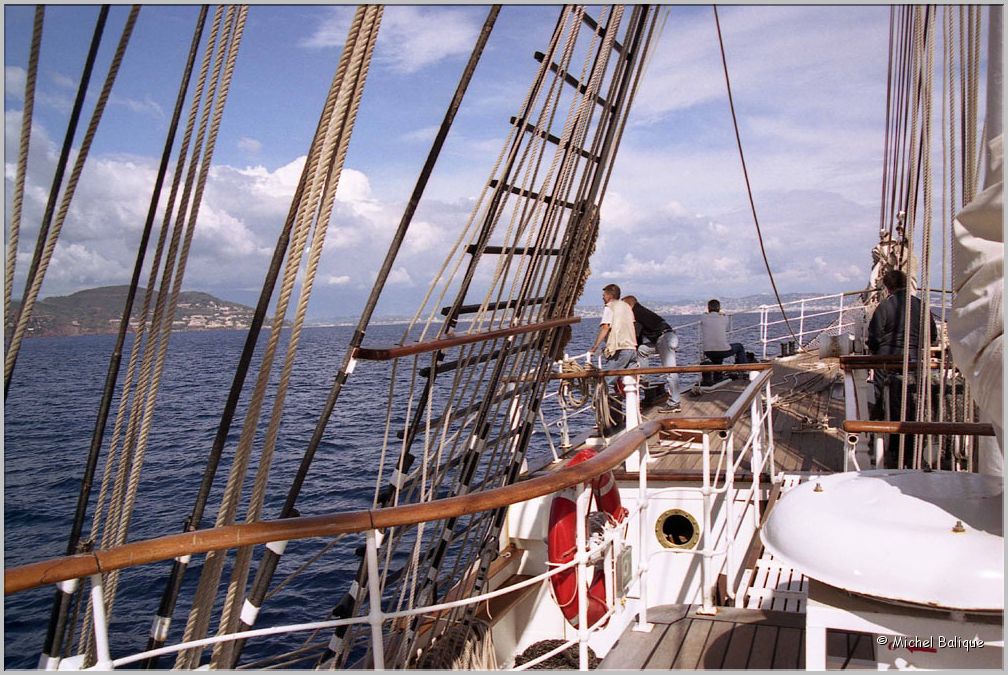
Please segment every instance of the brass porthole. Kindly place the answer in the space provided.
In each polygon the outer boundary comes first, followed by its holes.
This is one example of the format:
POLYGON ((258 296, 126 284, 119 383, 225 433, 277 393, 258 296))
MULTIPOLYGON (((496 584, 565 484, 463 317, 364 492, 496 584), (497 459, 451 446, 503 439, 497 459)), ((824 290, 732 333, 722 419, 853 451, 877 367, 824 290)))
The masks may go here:
POLYGON ((666 548, 692 549, 696 547, 700 534, 700 529, 696 519, 689 513, 681 509, 671 509, 661 514, 657 520, 655 528, 656 537, 661 545, 666 548))

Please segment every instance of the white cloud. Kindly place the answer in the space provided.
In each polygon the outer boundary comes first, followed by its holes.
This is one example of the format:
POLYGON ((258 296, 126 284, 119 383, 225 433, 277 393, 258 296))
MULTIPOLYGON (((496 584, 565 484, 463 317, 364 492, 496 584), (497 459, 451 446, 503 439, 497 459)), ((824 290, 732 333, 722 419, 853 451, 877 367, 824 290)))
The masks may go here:
POLYGON ((327 275, 324 280, 327 285, 334 286, 340 286, 348 284, 351 280, 349 276, 345 275, 327 275))
POLYGON ((471 13, 455 8, 403 6, 392 5, 385 7, 375 55, 377 61, 397 72, 405 74, 415 73, 446 58, 469 54, 479 28, 471 13))
POLYGON ((238 148, 243 152, 254 155, 259 153, 262 149, 262 143, 259 141, 253 138, 243 136, 238 139, 238 148))
MULTIPOLYGON (((399 74, 412 74, 448 58, 469 54, 479 28, 471 13, 463 9, 440 7, 424 7, 391 5, 385 7, 375 51, 375 62, 399 74)), ((307 48, 343 48, 352 20, 353 8, 331 8, 301 45, 307 48)))
POLYGON ((113 93, 110 97, 109 102, 112 105, 117 105, 125 107, 135 113, 159 119, 165 118, 163 107, 148 95, 144 96, 143 100, 139 100, 127 97, 122 97, 113 93))
POLYGON ((308 48, 342 48, 345 43, 354 12, 353 7, 334 7, 329 9, 326 15, 315 28, 312 34, 301 42, 301 46, 308 48))
POLYGON ((400 136, 401 140, 408 142, 419 142, 428 144, 432 142, 438 132, 439 126, 428 126, 405 133, 400 136))
POLYGON ((413 280, 409 272, 403 267, 395 267, 390 272, 386 283, 398 285, 411 286, 414 284, 413 280))
POLYGON ((5 66, 4 72, 5 80, 5 95, 23 102, 26 79, 26 72, 23 68, 15 66, 5 66))

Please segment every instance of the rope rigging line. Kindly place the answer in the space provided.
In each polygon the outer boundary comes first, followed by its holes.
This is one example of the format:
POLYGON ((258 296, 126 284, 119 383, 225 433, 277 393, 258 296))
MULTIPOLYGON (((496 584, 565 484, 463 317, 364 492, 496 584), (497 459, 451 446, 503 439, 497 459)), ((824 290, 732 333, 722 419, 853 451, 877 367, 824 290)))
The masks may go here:
MULTIPOLYGON (((348 70, 354 79, 351 88, 345 88, 338 106, 339 127, 337 132, 333 158, 327 162, 326 183, 309 250, 307 268, 302 282, 299 300, 273 407, 273 411, 262 450, 245 521, 252 522, 259 519, 265 497, 269 468, 275 449, 286 391, 288 387, 313 285, 322 251, 340 177, 361 98, 381 19, 381 8, 373 8, 369 34, 362 35, 363 49, 356 49, 348 70)), ((246 547, 238 551, 221 621, 220 633, 232 632, 238 628, 238 604, 243 601, 251 559, 252 547, 246 547)), ((215 663, 233 665, 231 643, 222 643, 217 650, 215 663)), ((282 327, 275 318, 274 330, 279 334, 282 327)))
MULTIPOLYGON (((520 461, 522 457, 519 450, 524 448, 526 439, 520 434, 518 439, 514 441, 513 448, 515 448, 510 455, 503 452, 504 449, 510 441, 504 440, 504 436, 498 437, 494 445, 489 446, 489 450, 491 455, 487 467, 487 471, 482 479, 477 483, 476 487, 488 484, 488 477, 494 472, 500 470, 494 468, 494 464, 502 468, 506 466, 509 473, 514 474, 519 467, 520 461)), ((466 559, 464 556, 460 555, 455 558, 455 569, 451 571, 448 577, 449 579, 458 578, 458 568, 462 561, 466 559)), ((483 546, 483 541, 473 535, 468 534, 473 530, 471 528, 466 531, 466 540, 471 537, 475 541, 477 546, 483 546)), ((545 282, 546 275, 541 274, 541 267, 531 273, 534 275, 539 275, 540 280, 540 284, 545 282)), ((555 237, 558 237, 558 230, 550 230, 551 234, 545 236, 553 237, 552 241, 556 241, 555 237)), ((500 368, 496 368, 492 378, 497 378, 500 368)), ((479 438, 486 438, 486 431, 481 431, 479 438)), ((447 527, 444 531, 451 531, 453 524, 449 523, 447 527)), ((516 370, 521 367, 521 361, 514 365, 516 370)), ((472 461, 467 463, 470 468, 474 466, 476 462, 472 461)), ((549 239, 542 237, 536 241, 548 241, 549 239)), ((555 272, 554 278, 548 282, 552 284, 556 282, 555 272)), ((536 400, 540 393, 533 394, 533 399, 536 400)), ((475 583, 481 583, 478 573, 475 583)), ((535 283, 526 286, 524 288, 533 288, 535 283)), ((461 441, 461 437, 457 436, 456 444, 461 441)), ((478 455, 471 455, 474 461, 478 455)), ((464 472, 459 474, 461 476, 469 474, 464 472)), ((560 68, 565 70, 561 61, 560 68)), ((515 401, 515 405, 520 405, 519 401, 515 401)), ((492 395, 494 389, 489 389, 492 395)), ((526 407, 526 410, 531 410, 531 407, 526 407)), ((482 382, 482 378, 476 380, 482 382)), ((549 222, 559 222, 557 221, 546 221, 549 222)), ((604 66, 599 66, 600 70, 604 66)), ((432 568, 436 568, 436 563, 432 568)), ((525 434, 524 430, 520 433, 525 434)), ((470 479, 465 478, 466 482, 470 479)), ((531 405, 537 405, 537 402, 531 405)), ((586 119, 582 116, 582 120, 586 119)))
POLYGON ((769 264, 757 215, 740 136, 739 128, 734 106, 726 59, 725 51, 716 4, 713 7, 728 97, 739 154, 750 206, 762 255, 772 288, 786 326, 792 338, 800 345, 800 339, 795 335, 783 306, 773 274, 769 264))
MULTIPOLYGON (((125 541, 137 495, 140 477, 149 441, 155 404, 165 364, 171 328, 183 282, 186 266, 225 103, 229 92, 234 63, 244 26, 245 9, 229 8, 226 14, 224 34, 213 48, 220 23, 220 9, 215 13, 214 28, 207 48, 197 93, 194 97, 183 150, 188 151, 188 140, 197 111, 201 103, 207 63, 213 50, 214 63, 195 141, 171 237, 143 355, 119 469, 117 473, 106 526, 102 536, 103 546, 115 546, 125 541)), ((110 616, 120 575, 113 571, 106 578, 106 611, 110 616)), ((172 210, 170 206, 166 211, 166 218, 156 259, 162 246, 172 210)), ((151 268, 152 277, 147 292, 149 298, 160 259, 151 268)), ((182 163, 173 184, 172 199, 176 195, 182 163)), ((134 355, 139 346, 135 341, 131 362, 135 365, 134 355)), ((145 302, 144 322, 149 303, 145 302)), ((117 427, 121 428, 121 420, 117 420, 117 427)))
MULTIPOLYGON (((139 245, 132 278, 129 287, 115 345, 111 357, 78 497, 76 509, 67 548, 67 556, 77 553, 87 509, 93 479, 103 441, 105 428, 118 376, 122 351, 128 329, 131 312, 149 240, 181 113, 207 11, 205 5, 201 9, 188 59, 167 134, 164 148, 147 216, 139 245)), ((60 591, 54 607, 44 654, 52 655, 61 652, 63 630, 55 624, 65 616, 68 610, 69 594, 60 591)), ((72 644, 72 638, 64 643, 72 644)), ((69 625, 74 625, 75 621, 70 621, 69 625)))
MULTIPOLYGON (((288 352, 280 387, 286 389, 314 276, 335 194, 336 187, 360 98, 381 15, 381 7, 358 10, 331 89, 320 130, 324 138, 318 146, 318 160, 313 167, 305 190, 307 197, 299 203, 292 246, 288 254, 283 284, 274 319, 274 327, 245 422, 217 521, 226 522, 234 520, 239 492, 249 461, 258 418, 272 366, 272 361, 294 283, 297 278, 309 233, 314 229, 306 276, 303 284, 292 338, 288 344, 288 352)), ((207 555, 194 603, 206 608, 202 620, 192 621, 192 614, 185 630, 188 635, 205 635, 209 621, 209 606, 216 594, 216 584, 223 570, 224 555, 207 555)), ((265 492, 266 477, 278 428, 283 399, 282 389, 274 400, 274 410, 247 514, 249 520, 257 519, 265 492)), ((240 549, 238 554, 218 632, 230 632, 238 618, 236 608, 244 599, 241 595, 250 562, 248 549, 240 549)), ((228 664, 237 650, 215 647, 211 663, 228 664)), ((196 663, 201 649, 179 654, 176 664, 196 663)))
POLYGON ((21 119, 21 129, 9 234, 7 244, 4 293, 4 317, 11 317, 11 300, 16 262, 24 193, 27 162, 29 151, 39 57, 45 10, 44 5, 37 5, 34 18, 28 68, 25 81, 24 102, 21 119))
POLYGON ((42 220, 40 226, 32 261, 27 274, 24 291, 13 334, 7 345, 5 354, 4 399, 9 393, 10 383, 20 347, 41 283, 41 278, 36 285, 36 276, 44 276, 46 269, 39 269, 42 264, 43 252, 47 246, 50 238, 50 229, 59 193, 61 188, 73 141, 80 118, 85 96, 103 34, 109 10, 109 5, 103 5, 99 11, 74 103, 69 118, 67 127, 42 220))

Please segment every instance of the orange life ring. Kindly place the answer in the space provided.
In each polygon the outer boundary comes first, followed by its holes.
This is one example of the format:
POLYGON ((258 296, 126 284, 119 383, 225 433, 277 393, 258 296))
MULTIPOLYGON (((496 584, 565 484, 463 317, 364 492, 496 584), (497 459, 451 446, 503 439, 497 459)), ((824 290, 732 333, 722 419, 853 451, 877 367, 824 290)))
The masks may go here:
MULTIPOLYGON (((547 542, 549 563, 556 565, 573 561, 576 548, 576 502, 564 493, 559 493, 553 498, 550 510, 547 542)), ((550 577, 555 599, 571 626, 578 627, 578 604, 577 571, 574 566, 550 577)), ((595 501, 614 523, 622 522, 628 512, 623 508, 614 476, 611 471, 594 479, 591 484, 595 501)), ((608 611, 604 574, 598 569, 588 586, 587 620, 589 627, 598 622, 608 611)), ((566 466, 573 466, 594 457, 596 453, 588 448, 574 455, 566 466)))

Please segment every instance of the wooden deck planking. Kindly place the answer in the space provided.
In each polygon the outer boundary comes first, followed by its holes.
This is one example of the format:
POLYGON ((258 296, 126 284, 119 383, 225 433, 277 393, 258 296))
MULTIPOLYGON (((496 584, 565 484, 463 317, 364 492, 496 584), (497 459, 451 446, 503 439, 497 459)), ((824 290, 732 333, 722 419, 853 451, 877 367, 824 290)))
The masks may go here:
POLYGON ((599 669, 684 669, 799 668, 803 666, 802 617, 788 613, 720 607, 714 616, 697 614, 698 606, 674 605, 649 611, 648 619, 657 625, 650 634, 635 633, 630 626, 599 665, 599 669), (675 612, 658 615, 665 608, 686 608, 677 619, 675 612))
POLYGON ((801 629, 790 627, 780 627, 779 629, 772 667, 776 669, 796 669, 804 666, 804 634, 801 629))
POLYGON ((710 632, 707 639, 703 656, 698 661, 695 669, 722 669, 732 634, 735 628, 735 623, 725 621, 711 622, 710 632))
POLYGON ((756 630, 754 635, 748 663, 747 664, 747 669, 770 669, 773 663, 774 652, 776 645, 776 641, 778 630, 778 626, 770 625, 756 625, 756 630))
POLYGON ((703 658, 704 650, 711 627, 711 622, 692 620, 683 639, 682 645, 674 662, 669 666, 673 669, 696 669, 697 663, 703 658))
POLYGON ((745 669, 747 665, 750 650, 755 632, 755 626, 751 625, 739 625, 732 628, 730 641, 728 645, 723 663, 721 668, 728 669, 745 669))

